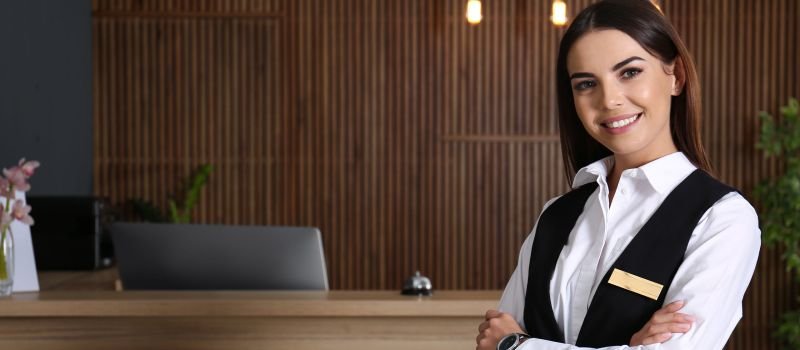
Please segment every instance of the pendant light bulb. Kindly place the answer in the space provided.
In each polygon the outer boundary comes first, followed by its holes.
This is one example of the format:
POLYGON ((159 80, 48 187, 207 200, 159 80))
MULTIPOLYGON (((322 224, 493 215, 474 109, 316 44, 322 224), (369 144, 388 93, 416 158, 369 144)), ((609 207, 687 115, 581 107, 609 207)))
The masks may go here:
POLYGON ((660 6, 658 0, 651 0, 651 3, 655 6, 657 10, 663 14, 663 11, 660 6))
POLYGON ((482 13, 481 4, 480 0, 470 0, 467 2, 466 15, 467 22, 473 25, 476 25, 480 23, 482 19, 482 13))
POLYGON ((559 26, 564 26, 567 22, 566 7, 566 3, 562 0, 555 0, 552 5, 552 15, 551 20, 554 25, 559 26))

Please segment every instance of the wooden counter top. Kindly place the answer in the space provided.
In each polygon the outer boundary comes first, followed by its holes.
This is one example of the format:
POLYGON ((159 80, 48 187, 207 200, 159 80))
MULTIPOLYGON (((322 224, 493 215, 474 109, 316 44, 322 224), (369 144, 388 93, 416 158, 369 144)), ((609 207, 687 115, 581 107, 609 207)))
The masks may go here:
POLYGON ((256 291, 45 291, 38 293, 19 293, 0 300, 0 317, 72 316, 76 317, 91 316, 115 317, 134 316, 166 317, 177 316, 286 316, 347 317, 379 316, 394 317, 414 316, 455 317, 480 317, 488 309, 496 307, 500 297, 500 291, 438 291, 431 297, 405 296, 396 291, 341 291, 319 292, 256 291))
POLYGON ((319 292, 271 291, 115 291, 116 269, 96 271, 43 272, 39 274, 41 293, 18 293, 6 298, 0 298, 0 349, 28 350, 147 349, 215 349, 368 350, 403 350, 411 348, 450 350, 474 348, 478 327, 486 310, 497 306, 502 291, 436 291, 432 297, 403 296, 397 291, 341 291, 319 292))

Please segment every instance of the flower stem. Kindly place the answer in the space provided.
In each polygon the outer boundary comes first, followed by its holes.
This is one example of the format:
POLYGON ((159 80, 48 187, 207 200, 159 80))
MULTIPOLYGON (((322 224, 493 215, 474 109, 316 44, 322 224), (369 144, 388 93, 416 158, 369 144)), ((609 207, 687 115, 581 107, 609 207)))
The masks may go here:
POLYGON ((6 280, 8 279, 8 275, 6 259, 5 254, 1 247, 0 248, 0 280, 6 280))
MULTIPOLYGON (((0 280, 4 280, 8 279, 8 275, 6 258, 4 249, 3 248, 5 244, 6 234, 7 230, 9 229, 10 223, 7 225, 3 225, 0 229, 2 232, 0 235, 0 280)), ((13 193, 13 185, 9 185, 9 196, 6 197, 6 202, 5 206, 3 210, 10 212, 11 211, 9 207, 10 203, 10 193, 13 193)))
MULTIPOLYGON (((11 208, 9 207, 10 203, 10 194, 14 192, 14 188, 13 184, 9 184, 9 196, 6 197, 6 201, 4 209, 5 210, 10 213, 11 212, 11 208)), ((9 224, 2 227, 2 233, 0 239, 0 248, 4 243, 6 235, 6 232, 10 223, 9 224)), ((0 258, 4 258, 2 251, 1 247, 0 249, 0 258)))

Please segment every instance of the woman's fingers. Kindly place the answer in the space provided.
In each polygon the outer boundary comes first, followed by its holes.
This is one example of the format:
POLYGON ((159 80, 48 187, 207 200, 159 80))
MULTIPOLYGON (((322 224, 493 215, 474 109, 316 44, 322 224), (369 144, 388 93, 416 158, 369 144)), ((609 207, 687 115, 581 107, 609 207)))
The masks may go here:
POLYGON ((673 313, 660 318, 654 316, 649 322, 649 324, 664 324, 677 323, 690 324, 694 322, 695 318, 691 315, 679 313, 673 313))
POLYGON ((692 323, 696 321, 695 317, 687 314, 679 313, 674 313, 671 322, 686 323, 692 323))
POLYGON ((682 300, 678 300, 668 304, 658 311, 670 312, 669 313, 678 311, 679 310, 684 306, 685 302, 682 300))
POLYGON ((632 336, 630 345, 647 345, 657 343, 662 343, 670 339, 674 333, 685 333, 690 330, 695 319, 693 316, 677 312, 686 304, 682 301, 677 301, 666 305, 654 313, 650 320, 645 325, 641 330, 632 336))
POLYGON ((647 345, 666 342, 668 340, 672 337, 672 333, 661 333, 650 336, 644 339, 640 345, 647 345))
POLYGON ((651 318, 650 322, 658 323, 679 322, 690 323, 695 321, 694 317, 690 315, 678 312, 684 305, 682 301, 676 301, 665 306, 657 311, 651 318))
POLYGON ((496 348, 497 344, 502 337, 511 333, 522 333, 521 328, 513 317, 509 314, 501 312, 497 310, 488 310, 485 315, 486 320, 479 325, 478 330, 479 332, 476 338, 476 350, 492 350, 496 348))
POLYGON ((666 305, 660 309, 655 312, 650 321, 655 321, 659 323, 668 322, 672 320, 674 314, 678 311, 684 306, 684 302, 681 300, 679 300, 666 305))
POLYGON ((647 336, 651 336, 664 333, 683 333, 688 332, 691 328, 691 324, 685 323, 671 322, 673 323, 653 324, 649 325, 646 329, 647 336))
POLYGON ((481 333, 488 328, 490 328, 490 324, 489 320, 499 317, 503 315, 503 313, 499 311, 490 309, 486 312, 485 317, 485 321, 480 324, 478 329, 480 334, 481 333))
POLYGON ((503 313, 497 310, 489 309, 485 314, 485 319, 488 320, 494 318, 499 317, 503 315, 503 313))

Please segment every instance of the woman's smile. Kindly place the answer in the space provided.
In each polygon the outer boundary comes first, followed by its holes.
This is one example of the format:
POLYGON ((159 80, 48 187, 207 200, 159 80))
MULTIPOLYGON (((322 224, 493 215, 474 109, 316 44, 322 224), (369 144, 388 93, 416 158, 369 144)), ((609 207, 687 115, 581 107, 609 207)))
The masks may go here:
POLYGON ((642 117, 643 113, 639 113, 635 114, 631 114, 614 117, 603 121, 600 124, 605 131, 611 134, 621 134, 626 132, 630 130, 635 127, 635 126, 642 117))

